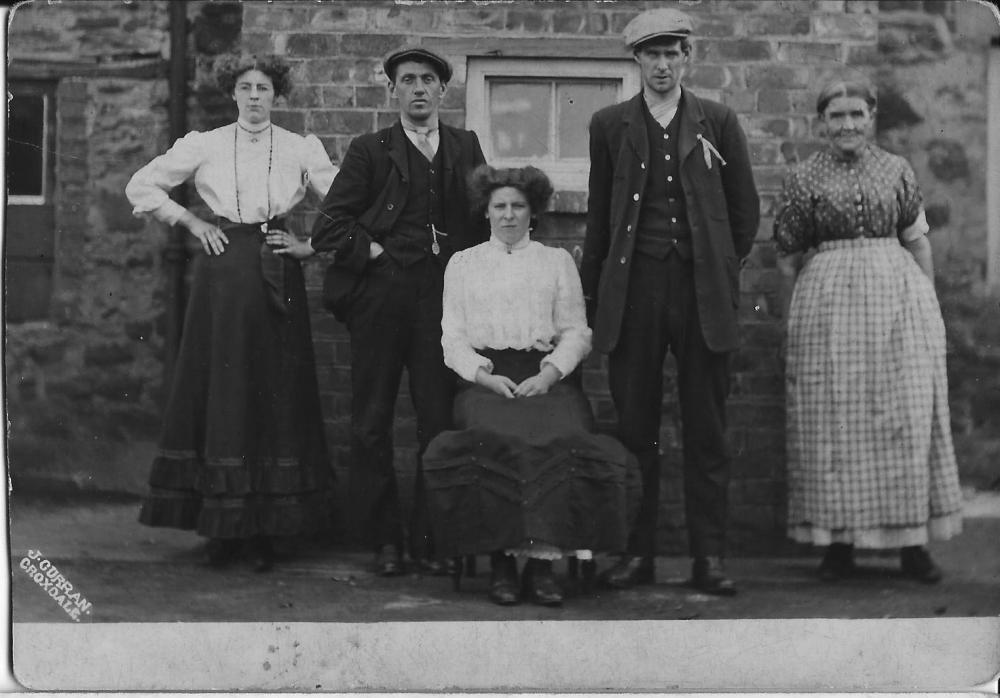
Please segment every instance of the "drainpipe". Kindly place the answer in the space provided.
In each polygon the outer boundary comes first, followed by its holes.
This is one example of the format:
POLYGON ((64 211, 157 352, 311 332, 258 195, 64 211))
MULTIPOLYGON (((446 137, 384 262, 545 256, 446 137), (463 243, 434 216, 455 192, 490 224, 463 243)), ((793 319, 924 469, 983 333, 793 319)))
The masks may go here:
MULTIPOLYGON (((164 256, 167 278, 164 381, 165 394, 169 393, 179 346, 185 307, 184 285, 188 258, 186 239, 187 232, 182 226, 176 225, 169 229, 164 256)), ((186 107, 188 86, 187 65, 187 0, 174 0, 168 3, 170 46, 169 69, 169 135, 171 144, 187 133, 186 107)), ((183 185, 174 189, 171 198, 183 206, 187 206, 187 187, 183 185)))

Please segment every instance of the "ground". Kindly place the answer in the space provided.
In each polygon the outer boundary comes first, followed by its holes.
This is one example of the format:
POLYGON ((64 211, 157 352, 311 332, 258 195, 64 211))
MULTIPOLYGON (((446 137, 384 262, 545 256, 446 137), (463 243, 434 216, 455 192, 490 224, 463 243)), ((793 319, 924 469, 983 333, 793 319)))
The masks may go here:
POLYGON ((190 532, 142 527, 136 522, 137 502, 122 498, 14 496, 10 501, 13 622, 72 622, 67 614, 18 566, 29 551, 40 551, 92 605, 82 622, 243 621, 290 622, 296 621, 329 622, 497 620, 581 620, 781 618, 887 618, 989 616, 1000 615, 1000 497, 996 493, 968 492, 964 533, 951 541, 931 544, 930 551, 947 575, 940 585, 925 586, 900 577, 896 554, 865 554, 858 558, 866 573, 862 578, 826 585, 815 578, 816 553, 804 549, 801 556, 781 558, 735 558, 728 561, 729 572, 740 585, 740 595, 729 599, 701 595, 685 585, 689 562, 681 558, 660 558, 657 562, 658 583, 623 592, 596 589, 569 597, 562 608, 550 609, 527 604, 503 609, 487 600, 488 560, 480 557, 477 576, 463 579, 460 591, 453 591, 450 579, 412 574, 397 578, 376 578, 368 569, 370 556, 317 540, 283 543, 275 570, 257 574, 242 562, 220 571, 205 566, 203 540, 190 532))

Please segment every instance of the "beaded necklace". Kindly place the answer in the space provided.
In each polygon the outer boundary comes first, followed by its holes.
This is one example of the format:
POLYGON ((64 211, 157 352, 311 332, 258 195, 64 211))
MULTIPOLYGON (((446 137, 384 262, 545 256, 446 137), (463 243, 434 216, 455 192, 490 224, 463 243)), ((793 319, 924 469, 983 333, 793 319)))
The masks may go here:
MULTIPOLYGON (((240 203, 237 160, 238 144, 238 133, 240 128, 252 134, 259 133, 265 129, 256 132, 247 129, 238 122, 237 123, 238 129, 234 130, 234 181, 236 200, 237 215, 239 219, 238 223, 244 223, 240 203)), ((269 183, 272 166, 273 156, 273 129, 269 123, 267 128, 269 131, 269 142, 268 165, 266 181, 267 213, 265 220, 261 225, 261 231, 266 233, 267 227, 267 221, 270 217, 270 192, 269 183)), ((252 137, 251 142, 257 142, 252 137)))

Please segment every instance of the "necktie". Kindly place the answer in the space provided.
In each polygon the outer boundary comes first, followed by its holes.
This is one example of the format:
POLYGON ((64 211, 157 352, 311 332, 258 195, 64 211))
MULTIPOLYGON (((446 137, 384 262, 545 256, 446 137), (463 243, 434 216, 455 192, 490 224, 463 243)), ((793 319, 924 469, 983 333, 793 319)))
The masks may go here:
POLYGON ((434 128, 408 128, 407 130, 412 132, 415 136, 414 143, 418 149, 429 161, 433 161, 436 151, 428 137, 438 129, 434 128))

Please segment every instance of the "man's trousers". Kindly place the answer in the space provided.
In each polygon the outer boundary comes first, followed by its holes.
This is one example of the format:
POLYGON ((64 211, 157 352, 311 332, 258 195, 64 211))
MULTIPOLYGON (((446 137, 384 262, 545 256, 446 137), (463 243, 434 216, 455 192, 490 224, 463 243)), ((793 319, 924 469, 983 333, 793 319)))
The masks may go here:
POLYGON ((394 410, 404 367, 408 373, 410 395, 416 412, 418 449, 413 512, 410 528, 410 553, 415 557, 433 557, 433 551, 429 549, 421 457, 433 436, 450 427, 455 376, 444 364, 441 343, 441 310, 443 270, 437 260, 427 258, 403 268, 383 252, 365 271, 364 285, 350 309, 347 323, 351 340, 351 370, 352 392, 350 494, 356 521, 360 522, 368 544, 376 548, 387 543, 403 548, 403 524, 393 457, 394 410))
POLYGON ((723 556, 727 509, 727 496, 730 468, 730 454, 726 439, 725 403, 729 392, 729 355, 708 350, 699 323, 692 264, 673 252, 664 261, 638 253, 633 254, 625 312, 618 342, 609 357, 609 383, 619 419, 619 438, 638 458, 643 474, 643 495, 637 520, 629 542, 630 554, 655 556, 661 469, 659 434, 661 424, 663 389, 663 364, 668 348, 677 362, 677 382, 682 424, 684 494, 690 556, 723 556))

